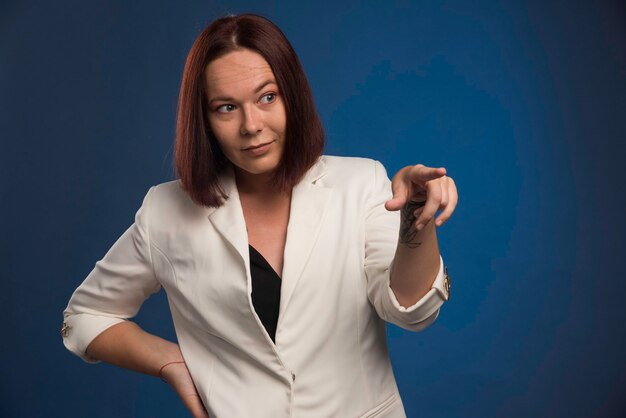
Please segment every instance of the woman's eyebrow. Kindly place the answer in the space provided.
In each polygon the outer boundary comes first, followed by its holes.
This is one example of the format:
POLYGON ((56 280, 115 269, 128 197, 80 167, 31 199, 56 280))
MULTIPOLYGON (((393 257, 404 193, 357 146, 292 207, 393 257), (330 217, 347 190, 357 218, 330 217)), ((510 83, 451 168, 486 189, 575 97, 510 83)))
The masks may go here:
MULTIPOLYGON (((259 92, 268 85, 271 84, 276 84, 275 80, 269 79, 260 84, 259 86, 255 88, 254 93, 255 94, 259 92)), ((220 96, 212 98, 211 98, 208 103, 210 104, 215 101, 234 101, 234 98, 230 97, 220 96)))
POLYGON ((268 85, 271 84, 276 84, 276 82, 274 80, 270 79, 268 79, 258 86, 254 91, 254 93, 258 93, 259 92, 268 85))

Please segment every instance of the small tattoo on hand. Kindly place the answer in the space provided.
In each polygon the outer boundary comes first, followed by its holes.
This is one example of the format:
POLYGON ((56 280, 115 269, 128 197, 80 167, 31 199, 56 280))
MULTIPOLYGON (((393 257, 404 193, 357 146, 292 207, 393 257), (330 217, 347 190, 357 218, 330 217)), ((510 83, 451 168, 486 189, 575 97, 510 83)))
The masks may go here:
POLYGON ((401 218, 400 235, 399 239, 400 243, 405 245, 410 248, 416 248, 420 246, 421 242, 415 240, 418 233, 415 227, 416 217, 414 213, 416 210, 421 208, 425 205, 426 201, 419 201, 409 200, 403 208, 401 214, 401 218))

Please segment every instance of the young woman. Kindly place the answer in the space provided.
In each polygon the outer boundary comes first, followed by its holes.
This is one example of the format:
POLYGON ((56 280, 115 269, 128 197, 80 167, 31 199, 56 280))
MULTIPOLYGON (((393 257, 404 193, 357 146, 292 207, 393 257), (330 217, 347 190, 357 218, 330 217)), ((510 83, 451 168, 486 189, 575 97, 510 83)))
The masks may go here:
POLYGON ((65 311, 62 332, 65 346, 89 363, 102 361, 163 378, 173 387, 194 417, 405 417, 386 347, 385 321, 418 332, 433 322, 449 295, 449 282, 438 248, 435 228, 451 217, 457 202, 457 190, 444 169, 418 165, 402 168, 390 183, 383 165, 370 159, 323 156, 324 135, 300 61, 282 32, 268 20, 256 15, 224 16, 207 27, 196 40, 186 61, 179 102, 176 144, 176 164, 179 180, 150 187, 133 223, 75 291, 65 311), (128 319, 135 316, 144 300, 162 287, 166 292, 179 343, 173 343, 147 333, 128 319))

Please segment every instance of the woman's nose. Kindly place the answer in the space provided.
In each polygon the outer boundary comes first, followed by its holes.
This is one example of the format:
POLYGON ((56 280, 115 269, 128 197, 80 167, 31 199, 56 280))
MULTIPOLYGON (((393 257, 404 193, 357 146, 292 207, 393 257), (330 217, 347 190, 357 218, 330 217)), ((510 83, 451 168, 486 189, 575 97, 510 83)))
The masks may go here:
POLYGON ((262 118, 259 109, 252 105, 243 107, 243 119, 240 131, 242 135, 253 135, 263 130, 264 126, 262 118))

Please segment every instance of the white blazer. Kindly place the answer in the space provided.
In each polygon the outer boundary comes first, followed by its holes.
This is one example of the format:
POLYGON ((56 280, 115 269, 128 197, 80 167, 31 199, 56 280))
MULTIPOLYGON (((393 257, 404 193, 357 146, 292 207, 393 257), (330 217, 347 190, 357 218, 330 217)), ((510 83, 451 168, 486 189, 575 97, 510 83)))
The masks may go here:
POLYGON ((388 212, 383 205, 391 196, 391 185, 383 165, 371 159, 322 156, 293 190, 285 250, 278 321, 274 344, 253 308, 247 231, 232 169, 220 179, 229 197, 221 208, 206 208, 192 202, 177 180, 157 185, 149 190, 130 228, 122 235, 74 293, 64 313, 64 346, 87 362, 97 362, 84 353, 89 343, 106 328, 135 316, 145 299, 163 287, 167 295, 178 343, 198 391, 211 418, 238 418, 405 417, 386 346, 385 320, 408 330, 419 331, 432 324, 449 295, 449 283, 442 263, 432 289, 411 308, 401 307, 389 285, 389 268, 398 242, 399 212, 388 212))

